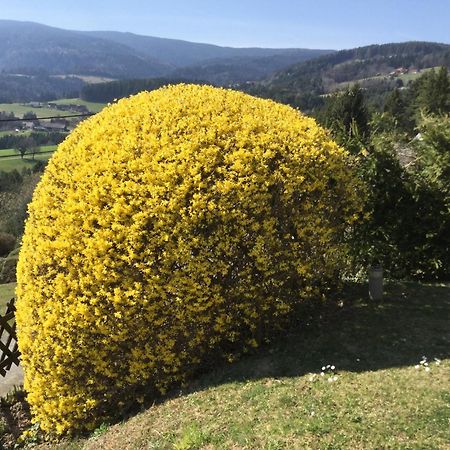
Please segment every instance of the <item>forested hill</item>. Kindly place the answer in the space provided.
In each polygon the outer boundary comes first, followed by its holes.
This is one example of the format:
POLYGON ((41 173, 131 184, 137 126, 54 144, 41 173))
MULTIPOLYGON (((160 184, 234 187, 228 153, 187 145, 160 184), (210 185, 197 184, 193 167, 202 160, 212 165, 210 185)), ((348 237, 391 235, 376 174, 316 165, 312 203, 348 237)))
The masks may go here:
POLYGON ((40 75, 61 75, 72 74, 105 76, 121 78, 161 76, 173 68, 159 61, 141 55, 127 46, 102 39, 86 36, 81 33, 47 26, 35 23, 0 20, 0 70, 5 74, 40 75))
POLYGON ((426 42, 407 42, 378 45, 374 45, 336 52, 294 65, 280 71, 253 85, 249 90, 254 93, 266 96, 297 105, 306 109, 310 108, 314 104, 316 97, 341 88, 347 84, 356 81, 378 89, 384 84, 384 89, 392 88, 398 75, 415 72, 427 68, 442 66, 450 67, 450 45, 426 42))
POLYGON ((194 80, 202 79, 217 85, 230 85, 263 79, 274 72, 284 68, 288 67, 294 63, 305 61, 323 54, 325 51, 309 51, 294 49, 288 49, 277 54, 271 54, 263 56, 254 57, 238 56, 227 58, 218 58, 175 70, 171 75, 177 78, 184 78, 194 80), (316 56, 312 52, 317 52, 316 56))
POLYGON ((236 48, 168 39, 117 32, 85 32, 65 30, 36 23, 0 20, 0 70, 3 74, 38 75, 58 75, 98 76, 119 79, 159 77, 179 77, 184 75, 173 71, 190 66, 188 78, 204 79, 201 75, 203 71, 208 74, 208 81, 228 83, 258 79, 267 76, 275 70, 330 52, 325 50, 254 48, 236 48), (222 59, 226 69, 221 64, 222 59))
POLYGON ((92 32, 82 32, 83 35, 99 38, 124 45, 146 56, 176 68, 195 66, 199 64, 209 64, 222 59, 227 61, 246 58, 255 59, 275 57, 288 58, 291 64, 332 52, 332 50, 327 50, 296 48, 269 48, 247 47, 238 48, 221 46, 203 43, 197 43, 181 40, 139 35, 132 33, 105 31, 94 31, 92 32))

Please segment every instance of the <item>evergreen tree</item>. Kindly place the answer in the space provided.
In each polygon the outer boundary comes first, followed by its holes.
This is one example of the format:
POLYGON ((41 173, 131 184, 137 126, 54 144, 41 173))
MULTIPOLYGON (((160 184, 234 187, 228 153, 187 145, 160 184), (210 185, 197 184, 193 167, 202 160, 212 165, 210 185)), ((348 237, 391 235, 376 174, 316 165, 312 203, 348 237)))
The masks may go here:
POLYGON ((413 85, 413 91, 415 95, 415 103, 416 109, 431 114, 442 114, 450 112, 450 82, 448 72, 446 67, 441 67, 437 72, 433 69, 421 76, 413 85))
POLYGON ((390 115, 395 121, 396 125, 400 130, 407 131, 411 131, 414 127, 414 120, 411 113, 410 107, 410 103, 407 97, 403 95, 399 89, 394 89, 387 97, 384 107, 384 112, 390 115))
POLYGON ((369 137, 369 115, 363 91, 357 83, 343 92, 340 92, 329 98, 325 110, 323 120, 326 126, 331 129, 336 140, 342 145, 348 148, 350 151, 357 152, 360 147, 365 145, 369 137))

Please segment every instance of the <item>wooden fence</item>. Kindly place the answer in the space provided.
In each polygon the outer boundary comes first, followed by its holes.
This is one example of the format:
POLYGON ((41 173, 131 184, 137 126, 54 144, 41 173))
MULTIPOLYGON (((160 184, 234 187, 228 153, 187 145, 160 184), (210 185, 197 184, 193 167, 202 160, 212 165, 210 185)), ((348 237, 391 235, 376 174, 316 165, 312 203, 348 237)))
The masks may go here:
POLYGON ((13 364, 19 365, 19 359, 20 353, 18 349, 16 332, 15 311, 15 300, 11 299, 7 305, 6 315, 0 316, 0 376, 4 377, 13 364))

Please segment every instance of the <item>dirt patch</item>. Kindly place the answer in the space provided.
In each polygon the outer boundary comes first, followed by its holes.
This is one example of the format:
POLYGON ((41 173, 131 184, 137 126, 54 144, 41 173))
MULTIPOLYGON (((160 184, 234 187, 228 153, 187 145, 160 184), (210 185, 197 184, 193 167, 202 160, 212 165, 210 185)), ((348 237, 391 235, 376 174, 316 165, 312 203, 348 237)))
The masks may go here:
POLYGON ((15 448, 17 440, 22 433, 31 426, 31 416, 29 406, 25 399, 25 393, 22 391, 15 391, 0 400, 0 448, 7 450, 15 448))

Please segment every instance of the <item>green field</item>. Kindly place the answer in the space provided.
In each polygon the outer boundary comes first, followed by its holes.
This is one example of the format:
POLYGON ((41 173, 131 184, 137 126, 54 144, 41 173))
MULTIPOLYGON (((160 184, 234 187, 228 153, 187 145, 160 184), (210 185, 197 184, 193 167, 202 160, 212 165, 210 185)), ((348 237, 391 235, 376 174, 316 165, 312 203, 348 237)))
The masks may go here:
POLYGON ((76 112, 60 111, 55 109, 43 107, 41 108, 33 108, 28 105, 24 105, 17 103, 2 103, 0 106, 0 111, 13 112, 16 117, 21 119, 26 112, 31 112, 35 113, 37 117, 51 117, 55 116, 66 115, 70 113, 74 113, 76 112))
POLYGON ((36 161, 47 161, 51 157, 52 153, 56 150, 57 146, 55 145, 49 145, 40 147, 40 153, 35 154, 34 161, 31 155, 27 155, 22 159, 18 153, 13 149, 4 149, 0 150, 0 156, 7 156, 0 159, 0 171, 11 171, 15 169, 19 170, 19 172, 23 168, 32 168, 36 161))
MULTIPOLYGON (((22 118, 26 112, 31 112, 35 113, 37 117, 47 117, 60 116, 74 114, 79 114, 79 112, 70 110, 66 111, 62 111, 55 109, 46 107, 38 108, 34 108, 29 105, 25 105, 18 103, 0 103, 0 111, 11 112, 17 117, 22 118)), ((69 104, 84 105, 92 112, 96 113, 103 109, 105 105, 104 103, 97 103, 84 101, 76 98, 70 99, 62 99, 51 101, 51 103, 62 104, 69 104)))
POLYGON ((0 170, 7 171, 5 172, 16 170, 20 171, 24 168, 32 168, 37 161, 47 161, 50 157, 51 153, 43 155, 35 155, 35 160, 29 159, 24 158, 23 160, 19 158, 17 159, 10 159, 0 160, 0 170))
POLYGON ((89 110, 90 111, 96 113, 103 109, 106 105, 105 103, 98 103, 85 101, 78 98, 73 98, 71 99, 60 99, 52 102, 52 103, 61 104, 71 104, 82 105, 86 106, 89 110))
MULTIPOLYGON (((356 84, 363 85, 365 82, 373 80, 381 81, 384 80, 390 80, 389 74, 384 74, 380 75, 362 79, 355 80, 348 82, 344 82, 338 83, 333 87, 333 91, 338 90, 342 90, 350 88, 356 84)), ((405 86, 408 82, 413 81, 421 76, 426 72, 433 69, 431 67, 426 69, 424 69, 417 73, 411 73, 401 74, 393 78, 393 80, 401 79, 405 86)), ((326 97, 328 95, 322 95, 322 97, 326 97)), ((438 67, 434 68, 434 69, 438 69, 438 67)))
MULTIPOLYGON (((9 148, 11 149, 0 149, 0 157, 12 156, 16 157, 19 156, 20 158, 20 154, 14 149, 9 148)), ((47 145, 45 146, 41 146, 40 148, 40 152, 52 152, 56 149, 57 145, 47 145)), ((0 165, 1 163, 1 158, 0 160, 0 165)))
MULTIPOLYGON (((415 73, 408 73, 400 75, 397 77, 400 79, 406 84, 410 81, 413 81, 421 76, 426 72, 433 69, 424 69, 419 72, 415 73)), ((437 69, 438 69, 438 67, 434 68, 437 69)))
POLYGON ((10 148, 11 149, 0 149, 0 157, 12 156, 16 156, 20 154, 15 150, 10 148))

